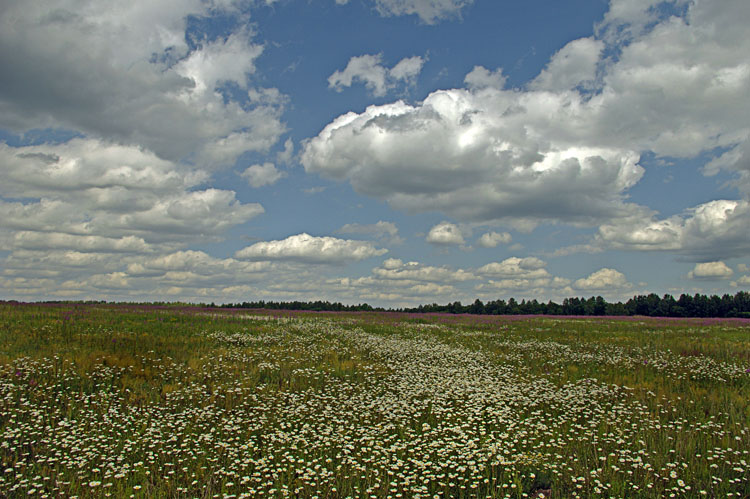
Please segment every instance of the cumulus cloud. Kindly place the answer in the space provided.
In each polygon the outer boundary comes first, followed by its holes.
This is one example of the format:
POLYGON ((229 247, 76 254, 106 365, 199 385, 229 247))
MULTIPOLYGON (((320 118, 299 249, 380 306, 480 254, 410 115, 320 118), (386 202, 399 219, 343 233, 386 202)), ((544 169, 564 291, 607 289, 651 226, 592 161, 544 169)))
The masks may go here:
POLYGON ((146 253, 153 252, 154 248, 145 242, 143 238, 132 236, 125 236, 117 238, 92 235, 78 235, 54 232, 17 231, 13 237, 12 248, 32 250, 63 249, 69 249, 81 252, 146 253))
POLYGON ((360 224, 356 223, 346 224, 338 230, 339 233, 362 234, 370 234, 381 235, 386 234, 390 236, 396 236, 399 230, 393 222, 379 221, 374 224, 360 224))
POLYGON ((302 233, 282 240, 266 241, 257 243, 236 252, 236 258, 241 259, 263 261, 282 260, 324 264, 339 264, 363 260, 371 257, 383 255, 388 250, 375 248, 370 242, 340 239, 331 237, 317 237, 302 233))
POLYGON ((506 78, 503 73, 501 68, 493 72, 490 71, 482 66, 475 66, 471 72, 466 75, 464 81, 467 86, 472 89, 493 88, 500 90, 505 86, 506 78))
POLYGON ((513 293, 536 298, 543 296, 555 297, 559 299, 572 296, 580 292, 601 294, 614 299, 621 299, 623 292, 632 289, 632 284, 628 282, 624 275, 617 270, 606 268, 601 269, 583 278, 572 281, 566 278, 552 275, 546 268, 546 262, 536 257, 512 257, 500 262, 492 262, 477 269, 475 273, 487 281, 477 284, 474 289, 481 295, 489 299, 497 292, 513 293))
POLYGON ((388 202, 392 207, 409 212, 439 211, 462 222, 499 223, 528 229, 541 222, 558 222, 590 226, 627 224, 639 217, 648 221, 652 213, 627 201, 628 190, 640 180, 644 169, 638 164, 644 152, 660 157, 688 158, 718 149, 727 152, 706 165, 706 174, 727 171, 735 175, 737 188, 748 193, 750 134, 746 118, 750 113, 750 67, 746 58, 750 45, 742 20, 750 13, 747 1, 730 0, 717 9, 703 2, 667 2, 683 16, 664 16, 654 1, 613 2, 597 37, 575 40, 555 54, 538 77, 525 89, 502 89, 500 77, 481 67, 467 75, 467 89, 440 89, 415 106, 400 102, 368 107, 364 112, 342 114, 302 146, 301 161, 307 171, 350 182, 356 191, 388 202))
POLYGON ((272 185, 282 178, 286 176, 286 173, 278 170, 273 163, 267 162, 263 164, 254 164, 241 173, 241 177, 245 178, 252 187, 257 188, 268 185, 272 185))
POLYGON ((377 10, 384 16, 413 15, 417 15, 421 21, 427 24, 434 24, 441 20, 460 15, 460 11, 465 7, 472 4, 474 0, 375 0, 377 10))
POLYGON ((537 295, 563 292, 570 289, 568 286, 570 281, 564 278, 553 276, 545 269, 547 263, 536 257, 511 257, 500 262, 492 262, 476 269, 476 274, 487 280, 474 288, 482 294, 493 293, 500 291, 517 292, 528 295, 537 295))
POLYGON ((434 92, 419 106, 411 106, 402 102, 370 107, 362 114, 350 113, 340 116, 304 145, 301 161, 307 171, 319 173, 330 178, 349 180, 358 192, 387 200, 393 207, 410 212, 441 211, 460 220, 478 222, 499 221, 525 228, 542 220, 590 223, 618 216, 628 209, 622 193, 640 179, 643 171, 637 164, 638 154, 623 149, 573 145, 569 138, 553 143, 555 133, 569 134, 559 125, 575 123, 582 104, 573 94, 555 95, 537 93, 521 94, 488 88, 480 91, 452 90, 434 92))
MULTIPOLYGON (((202 300, 220 297, 237 300, 243 298, 242 291, 258 291, 253 285, 266 278, 271 271, 277 276, 288 276, 291 270, 269 262, 253 262, 215 258, 201 251, 185 250, 154 255, 107 251, 83 252, 72 250, 24 250, 14 251, 3 263, 5 277, 0 277, 0 290, 10 291, 14 296, 34 296, 38 298, 114 299, 121 300, 162 299, 166 293, 186 299, 202 300)), ((301 274, 297 268, 295 274, 301 274)))
POLYGON ((365 55, 352 57, 343 71, 336 71, 328 77, 329 87, 341 92, 345 87, 349 87, 356 81, 362 82, 373 95, 380 97, 385 95, 389 89, 393 88, 400 83, 412 84, 420 72, 425 61, 422 57, 418 56, 402 59, 393 67, 389 69, 382 65, 382 54, 365 55))
POLYGON ((277 158, 280 163, 288 165, 292 162, 294 155, 294 143, 292 139, 288 138, 284 143, 284 149, 277 154, 277 158))
POLYGON ((243 31, 230 34, 227 38, 204 43, 200 48, 192 52, 174 66, 176 72, 189 79, 195 84, 186 97, 202 96, 208 92, 213 92, 222 82, 231 82, 247 89, 247 76, 255 72, 254 60, 262 53, 262 46, 250 43, 251 32, 243 31))
POLYGON ((3 181, 0 185, 0 195, 7 197, 17 197, 31 198, 52 196, 61 198, 73 193, 78 196, 88 191, 113 202, 122 189, 136 189, 143 192, 163 193, 197 185, 207 178, 206 173, 199 170, 186 170, 177 166, 174 162, 161 159, 151 152, 136 146, 124 146, 93 139, 73 139, 63 144, 45 144, 34 146, 12 147, 0 142, 0 159, 3 165, 3 181))
POLYGON ((398 229, 395 223, 386 221, 379 221, 374 224, 360 224, 356 223, 346 224, 336 231, 342 234, 351 234, 370 235, 374 237, 388 242, 391 244, 399 244, 403 243, 403 239, 398 234, 398 229))
POLYGON ((92 288, 102 291, 111 290, 119 290, 128 288, 131 284, 125 273, 121 272, 113 272, 106 274, 95 274, 83 280, 74 281, 76 280, 66 281, 61 284, 61 288, 69 291, 73 289, 83 290, 81 289, 92 288))
POLYGON ((656 24, 662 16, 657 8, 659 5, 678 9, 688 4, 690 0, 674 0, 670 1, 656 0, 610 0, 609 7, 603 19, 596 27, 596 31, 609 41, 628 41, 646 32, 649 26, 656 24))
POLYGON ((202 251, 190 250, 182 250, 147 259, 141 259, 135 260, 127 265, 126 270, 127 274, 134 277, 147 277, 184 276, 189 275, 217 279, 217 283, 231 274, 247 276, 272 269, 268 262, 253 262, 241 261, 231 258, 221 259, 213 257, 202 251))
POLYGON ((0 229, 21 231, 15 242, 39 241, 41 235, 31 236, 29 232, 61 234, 50 238, 50 243, 59 246, 65 244, 72 248, 114 247, 118 244, 132 248, 140 242, 151 244, 172 240, 190 241, 191 237, 218 237, 228 228, 246 221, 264 212, 262 206, 255 203, 244 204, 237 201, 234 191, 196 188, 208 177, 206 173, 199 170, 188 171, 141 148, 111 144, 91 139, 74 139, 64 144, 16 147, 0 144, 0 162, 4 164, 3 181, 0 185, 0 195, 27 201, 0 201, 0 229))
POLYGON ((425 59, 419 56, 412 56, 414 57, 404 58, 388 71, 389 76, 396 81, 403 81, 412 83, 420 73, 425 62, 425 59))
POLYGON ((31 10, 25 2, 13 0, 5 3, 0 21, 0 63, 4 69, 0 85, 0 126, 20 132, 34 128, 62 128, 125 144, 140 144, 165 159, 178 160, 189 158, 200 161, 206 168, 230 165, 244 151, 267 151, 286 129, 279 119, 285 102, 276 90, 252 87, 249 77, 255 70, 255 62, 262 52, 262 45, 252 42, 253 32, 242 30, 215 40, 197 40, 197 47, 188 47, 185 34, 188 18, 205 16, 225 8, 220 4, 192 0, 186 2, 166 1, 157 3, 141 0, 104 8, 90 2, 42 0, 31 10), (221 90, 227 82, 258 97, 244 108, 231 100, 225 100, 221 90))
POLYGON ((372 93, 377 96, 385 95, 387 89, 386 85, 387 69, 381 65, 382 57, 381 53, 376 55, 365 55, 352 57, 343 71, 336 71, 328 77, 329 88, 333 88, 340 92, 345 87, 350 87, 356 79, 363 82, 372 93))
POLYGON ((195 242, 220 241, 229 229, 264 212, 260 204, 239 202, 234 191, 206 187, 212 169, 230 165, 245 151, 268 151, 285 129, 279 118, 287 99, 275 89, 253 86, 254 63, 264 50, 249 30, 240 30, 217 39, 186 39, 187 20, 235 8, 215 2, 142 2, 103 6, 90 2, 41 0, 31 10, 24 2, 5 2, 0 20, 0 62, 5 70, 0 81, 0 127, 22 133, 30 129, 62 129, 64 135, 77 137, 65 142, 16 147, 0 143, 0 162, 3 166, 0 189, 0 246, 4 251, 0 287, 7 296, 131 299, 161 299, 161 283, 179 282, 179 288, 195 297, 199 288, 218 289, 220 283, 244 285, 255 262, 220 261, 207 256, 193 267, 161 272, 150 265, 195 242), (223 91, 229 86, 247 94, 246 102, 239 103, 223 91))
POLYGON ((523 258, 515 257, 511 257, 500 262, 492 262, 477 269, 477 274, 487 277, 506 279, 513 279, 517 278, 526 279, 546 279, 551 277, 545 267, 547 263, 535 257, 527 257, 523 258))
POLYGON ((575 290, 590 292, 595 292, 614 291, 631 288, 633 286, 627 280, 624 274, 614 269, 607 268, 603 268, 586 277, 576 280, 572 286, 575 290))
POLYGON ((441 245, 461 245, 465 244, 461 229, 457 225, 444 221, 432 227, 426 237, 426 241, 432 244, 441 245))
POLYGON ((596 78, 596 72, 601 54, 605 46, 604 42, 591 38, 583 38, 570 42, 554 55, 543 71, 530 83, 529 87, 537 90, 562 91, 573 89, 578 86, 592 87, 596 78))
MULTIPOLYGON (((176 164, 140 147, 113 144, 93 139, 74 139, 65 143, 18 147, 0 144, 0 161, 3 165, 3 181, 0 186, 0 247, 9 253, 2 259, 0 290, 8 296, 31 296, 36 298, 119 299, 158 299, 157 280, 174 278, 155 270, 149 264, 197 241, 219 241, 230 227, 243 223, 263 212, 260 204, 239 202, 233 191, 200 187, 208 176, 206 172, 176 164)), ((218 265, 210 265, 208 255, 196 268, 182 271, 183 290, 197 289, 200 282, 223 279, 228 283, 236 280, 238 275, 248 275, 247 262, 228 263, 234 270, 221 272, 218 265), (201 269, 211 269, 216 272, 210 279, 201 269)))
POLYGON ((701 279, 710 280, 727 279, 732 276, 734 272, 723 261, 715 261, 713 262, 708 262, 696 264, 693 270, 688 273, 688 277, 691 279, 701 279))
POLYGON ((337 292, 358 300, 390 304, 394 306, 410 306, 428 302, 462 299, 467 300, 468 296, 462 288, 463 284, 479 279, 472 271, 444 266, 440 267, 428 265, 415 261, 405 262, 400 259, 388 258, 379 266, 373 269, 370 275, 357 278, 343 277, 326 281, 326 285, 337 292))
POLYGON ((506 232, 499 233, 497 232, 492 231, 485 233, 478 239, 477 244, 481 247, 488 248, 492 248, 496 247, 500 244, 507 244, 511 242, 512 238, 510 234, 506 232))
POLYGON ((476 276, 472 272, 460 269, 456 270, 446 267, 438 267, 420 264, 419 262, 404 262, 399 259, 387 259, 380 267, 373 269, 373 276, 382 279, 445 283, 466 281, 476 279, 476 276))
POLYGON ((673 251, 695 261, 707 261, 744 256, 750 253, 750 235, 746 229, 750 224, 750 205, 748 201, 717 200, 702 204, 688 210, 683 214, 677 215, 664 219, 659 219, 652 213, 621 220, 617 223, 601 225, 596 239, 605 247, 618 249, 666 251, 673 251))
POLYGON ((453 285, 430 282, 423 283, 418 281, 398 280, 384 280, 368 276, 354 279, 346 278, 331 279, 325 282, 329 288, 345 293, 349 298, 373 303, 383 303, 395 306, 413 306, 427 302, 445 301, 456 298, 461 291, 453 285))

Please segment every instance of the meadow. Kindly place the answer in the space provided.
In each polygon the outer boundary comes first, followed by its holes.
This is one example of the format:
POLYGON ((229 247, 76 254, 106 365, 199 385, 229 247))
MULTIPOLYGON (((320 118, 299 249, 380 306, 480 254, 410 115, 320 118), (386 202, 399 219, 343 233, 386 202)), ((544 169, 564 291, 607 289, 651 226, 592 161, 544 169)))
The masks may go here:
POLYGON ((302 497, 306 498, 593 497, 750 497, 750 321, 734 320, 430 315, 387 313, 296 313, 145 306, 0 304, 0 497, 302 497))

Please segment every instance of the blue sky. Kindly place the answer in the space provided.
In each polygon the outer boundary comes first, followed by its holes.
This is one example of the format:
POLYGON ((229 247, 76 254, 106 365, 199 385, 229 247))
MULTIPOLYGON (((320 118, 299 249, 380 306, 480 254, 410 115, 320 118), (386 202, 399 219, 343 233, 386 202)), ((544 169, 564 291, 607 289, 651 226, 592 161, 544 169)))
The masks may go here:
POLYGON ((81 299, 239 302, 247 300, 326 300, 389 306, 514 298, 560 299, 571 296, 597 296, 618 301, 640 293, 733 293, 750 288, 750 39, 745 35, 750 6, 746 1, 632 0, 554 2, 469 0, 206 0, 134 1, 117 5, 87 0, 9 1, 0 10, 0 299, 81 299))

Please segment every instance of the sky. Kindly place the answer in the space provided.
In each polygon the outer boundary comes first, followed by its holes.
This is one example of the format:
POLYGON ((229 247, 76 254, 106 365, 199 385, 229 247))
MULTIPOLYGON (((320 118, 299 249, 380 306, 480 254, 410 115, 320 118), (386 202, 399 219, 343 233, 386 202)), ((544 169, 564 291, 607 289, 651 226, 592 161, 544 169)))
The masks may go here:
POLYGON ((747 32, 750 4, 745 0, 568 0, 178 0, 111 2, 84 0, 5 0, 0 11, 0 299, 217 302, 319 300, 393 307, 459 301, 603 296, 612 302, 647 293, 731 294, 750 289, 750 42, 747 32))

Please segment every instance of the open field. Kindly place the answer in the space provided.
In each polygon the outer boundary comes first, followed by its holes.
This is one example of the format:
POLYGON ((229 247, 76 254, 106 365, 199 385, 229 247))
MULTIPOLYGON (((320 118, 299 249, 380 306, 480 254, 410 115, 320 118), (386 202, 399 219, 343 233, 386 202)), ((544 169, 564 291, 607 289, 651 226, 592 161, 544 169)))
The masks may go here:
POLYGON ((750 497, 750 321, 467 316, 358 313, 344 314, 279 314, 151 307, 0 305, 0 496, 157 497, 538 497, 750 497))

